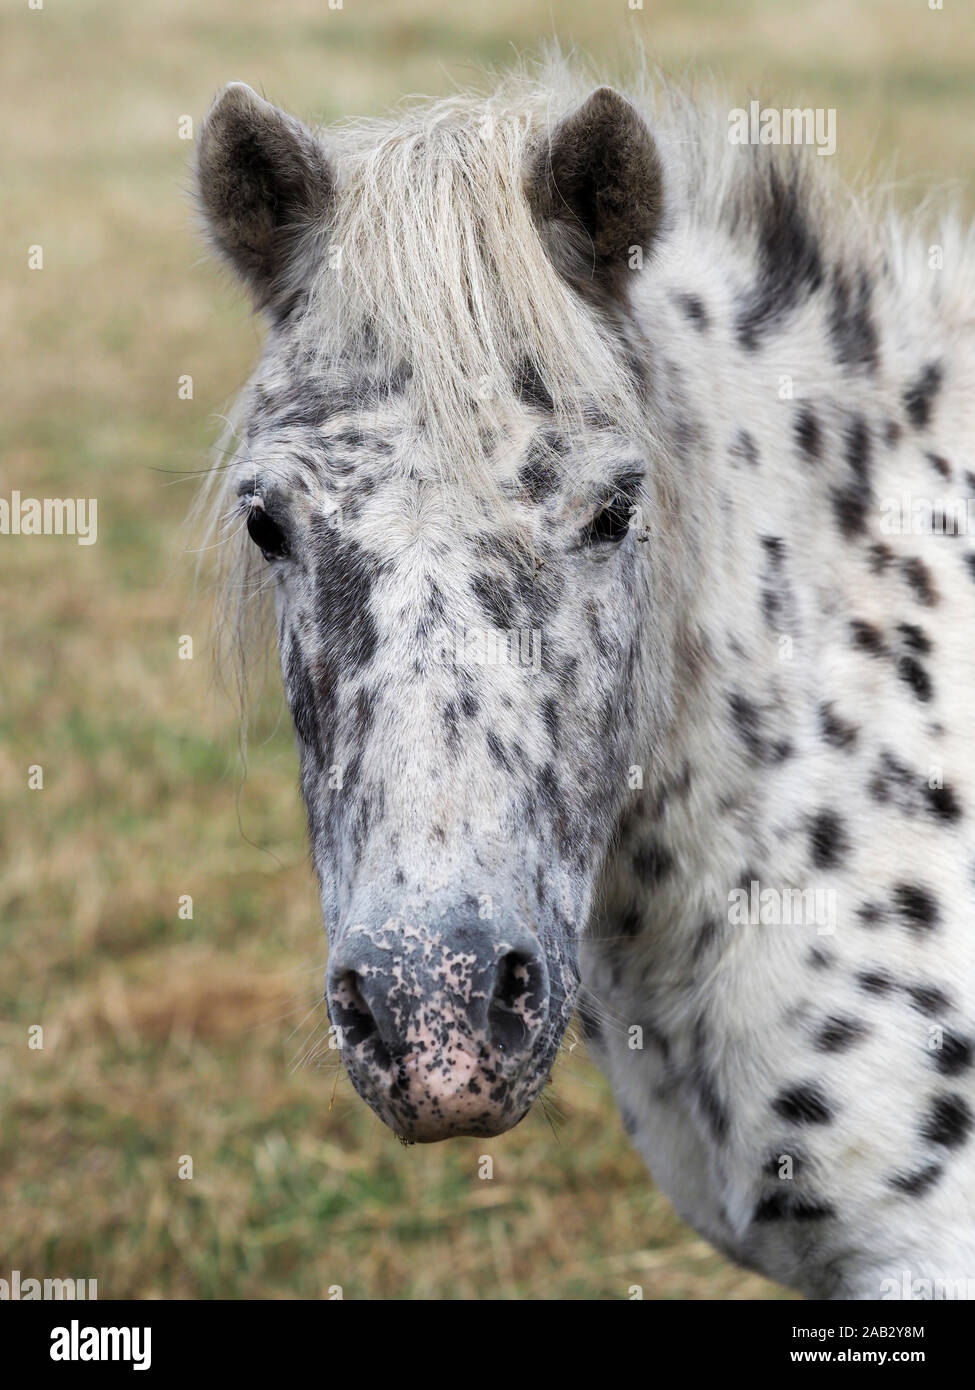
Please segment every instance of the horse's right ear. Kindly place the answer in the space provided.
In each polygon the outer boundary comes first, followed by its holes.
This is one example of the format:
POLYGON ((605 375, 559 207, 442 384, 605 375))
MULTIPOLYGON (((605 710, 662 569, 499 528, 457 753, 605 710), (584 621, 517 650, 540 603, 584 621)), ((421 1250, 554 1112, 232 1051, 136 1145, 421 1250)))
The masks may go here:
POLYGON ((196 166, 197 192, 206 223, 217 249, 249 287, 259 308, 274 308, 296 285, 288 283, 296 255, 307 234, 323 225, 328 216, 334 195, 334 180, 328 160, 312 132, 300 122, 269 104, 244 83, 232 83, 217 97, 201 128, 196 166))

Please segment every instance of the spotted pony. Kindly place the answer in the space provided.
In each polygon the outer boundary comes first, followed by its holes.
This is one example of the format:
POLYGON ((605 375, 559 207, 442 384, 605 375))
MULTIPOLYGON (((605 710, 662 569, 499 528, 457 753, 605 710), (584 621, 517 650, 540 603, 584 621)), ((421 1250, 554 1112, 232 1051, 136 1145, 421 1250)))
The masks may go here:
POLYGON ((406 1141, 497 1134, 520 1122, 546 1083, 573 1010, 618 1099, 626 1130, 682 1216, 727 1256, 816 1298, 955 1296, 975 1279, 975 544, 958 520, 975 494, 975 247, 954 217, 929 232, 843 190, 817 157, 729 143, 727 108, 646 79, 621 96, 555 61, 540 74, 517 72, 488 92, 413 103, 392 116, 314 131, 236 83, 211 108, 198 138, 197 194, 210 239, 266 316, 267 337, 202 500, 232 600, 231 645, 246 657, 258 644, 249 620, 272 602, 329 945, 325 1001, 351 1082, 383 1121, 406 1141))

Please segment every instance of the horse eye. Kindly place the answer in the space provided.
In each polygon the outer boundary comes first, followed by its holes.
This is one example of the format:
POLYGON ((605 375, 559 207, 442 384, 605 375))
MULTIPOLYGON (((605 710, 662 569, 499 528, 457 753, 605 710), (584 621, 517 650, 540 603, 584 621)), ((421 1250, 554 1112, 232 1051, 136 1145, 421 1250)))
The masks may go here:
POLYGON ((286 536, 281 528, 261 506, 254 506, 248 513, 246 524, 249 535, 261 551, 264 558, 269 561, 280 558, 288 553, 286 536))
POLYGON ((600 510, 584 530, 583 539, 586 545, 621 541, 629 530, 633 508, 632 502, 625 496, 617 495, 611 502, 600 510))

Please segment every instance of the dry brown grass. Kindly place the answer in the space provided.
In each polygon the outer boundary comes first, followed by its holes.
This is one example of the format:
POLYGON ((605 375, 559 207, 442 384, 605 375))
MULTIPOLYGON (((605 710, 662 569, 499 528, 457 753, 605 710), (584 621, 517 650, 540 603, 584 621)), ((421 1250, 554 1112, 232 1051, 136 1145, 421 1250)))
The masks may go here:
POLYGON ((241 77, 310 118, 375 111, 407 91, 436 91, 554 32, 611 61, 641 36, 665 68, 715 71, 739 102, 758 89, 838 110, 841 162, 849 173, 878 168, 897 151, 899 174, 920 185, 970 170, 972 34, 958 4, 932 14, 920 0, 805 4, 697 0, 644 7, 504 0, 482 7, 436 0, 348 0, 339 12, 318 1, 90 4, 8 7, 0 23, 0 80, 6 137, 4 231, 8 254, 0 294, 6 336, 0 492, 99 497, 99 544, 85 549, 64 538, 2 539, 4 679, 0 721, 0 827, 5 853, 0 909, 3 972, 0 1272, 98 1277, 103 1296, 319 1296, 336 1283, 351 1297, 621 1298, 637 1283, 649 1298, 769 1298, 781 1292, 724 1262, 678 1221, 625 1142, 605 1086, 577 1048, 558 1068, 554 1089, 562 1119, 552 1128, 539 1113, 503 1140, 402 1150, 364 1109, 321 1046, 321 930, 304 844, 290 735, 269 711, 240 788, 232 711, 208 691, 205 602, 194 607, 177 534, 222 407, 248 372, 259 338, 242 302, 203 259, 184 194, 189 147, 175 136, 180 115, 199 116, 224 80, 241 77), (176 660, 179 634, 195 635, 198 660, 176 660), (44 245, 44 272, 26 271, 26 247, 44 245), (194 375, 195 400, 177 400, 177 376, 194 375), (30 763, 44 765, 44 791, 26 790, 30 763), (27 1050, 27 1028, 44 1024, 44 1051, 27 1050), (179 1155, 193 1156, 193 1181, 178 1180, 179 1155), (494 1157, 493 1180, 477 1177, 480 1153, 494 1157), (195 899, 191 922, 176 915, 182 893, 195 899))

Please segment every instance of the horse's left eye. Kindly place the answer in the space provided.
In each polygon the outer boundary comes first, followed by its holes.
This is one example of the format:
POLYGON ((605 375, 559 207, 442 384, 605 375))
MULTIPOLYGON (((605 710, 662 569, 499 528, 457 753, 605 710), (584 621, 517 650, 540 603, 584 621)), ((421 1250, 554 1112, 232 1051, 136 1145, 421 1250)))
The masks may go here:
POLYGON ((287 539, 282 529, 260 505, 251 508, 248 514, 246 524, 249 535, 261 551, 265 559, 270 561, 282 557, 288 553, 287 539))
POLYGON ((584 530, 583 535, 584 543, 588 545, 621 541, 629 530, 633 508, 633 504, 630 498, 618 494, 595 515, 584 530))

